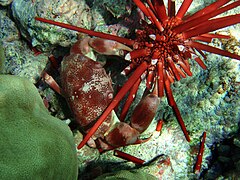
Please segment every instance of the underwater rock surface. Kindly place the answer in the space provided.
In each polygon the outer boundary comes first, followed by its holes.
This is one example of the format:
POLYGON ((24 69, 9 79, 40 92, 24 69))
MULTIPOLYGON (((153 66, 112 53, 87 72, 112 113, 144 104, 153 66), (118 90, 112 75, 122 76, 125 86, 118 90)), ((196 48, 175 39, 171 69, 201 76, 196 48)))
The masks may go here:
POLYGON ((12 3, 13 0, 0 0, 0 5, 5 6, 6 6, 12 3))
POLYGON ((0 173, 1 179, 59 179, 70 180, 77 179, 77 175, 78 171, 77 166, 77 160, 76 151, 71 131, 66 125, 58 119, 50 116, 42 101, 42 100, 33 84, 31 82, 24 78, 8 75, 0 75, 0 132, 1 136, 0 147, 0 173))
POLYGON ((152 180, 156 180, 158 179, 153 176, 145 173, 144 173, 140 171, 131 171, 123 170, 115 173, 111 173, 105 174, 96 178, 96 180, 119 180, 123 179, 125 180, 142 179, 152 180))
POLYGON ((1 57, 1 73, 6 74, 10 74, 28 78, 28 79, 34 83, 36 83, 40 77, 41 73, 46 66, 48 60, 48 56, 43 53, 37 56, 35 54, 31 47, 30 43, 25 41, 21 39, 19 31, 15 23, 8 16, 6 10, 0 8, 0 30, 1 28, 0 37, 1 41, 0 42, 2 47, 4 51, 5 57, 1 57))
POLYGON ((65 30, 57 27, 51 26, 37 22, 34 19, 36 16, 43 17, 50 19, 54 18, 57 21, 61 21, 81 27, 86 28, 91 28, 92 16, 91 18, 90 9, 85 1, 63 0, 56 0, 52 1, 44 0, 40 0, 32 2, 31 0, 26 1, 24 0, 13 1, 11 8, 12 8, 13 15, 19 26, 20 31, 23 36, 31 42, 32 46, 40 48, 42 50, 48 50, 53 48, 59 45, 65 47, 69 46, 76 41, 77 36, 77 32, 65 30))
MULTIPOLYGON (((37 47, 42 50, 45 51, 53 49, 57 46, 67 47, 73 44, 77 39, 77 32, 42 23, 35 21, 34 17, 40 17, 48 19, 53 19, 57 21, 69 24, 88 29, 98 29, 98 30, 112 33, 111 26, 106 25, 106 21, 112 22, 116 18, 128 15, 130 14, 132 5, 125 1, 114 1, 114 6, 112 6, 113 2, 112 0, 101 0, 90 2, 92 1, 57 0, 50 1, 46 0, 38 0, 34 1, 28 0, 19 0, 17 1, 13 1, 11 8, 13 13, 13 16, 17 23, 21 33, 23 37, 30 41, 31 41, 32 46, 37 47)), ((127 29, 121 26, 123 30, 118 33, 126 34, 127 29)), ((82 37, 86 35, 81 34, 82 37)))

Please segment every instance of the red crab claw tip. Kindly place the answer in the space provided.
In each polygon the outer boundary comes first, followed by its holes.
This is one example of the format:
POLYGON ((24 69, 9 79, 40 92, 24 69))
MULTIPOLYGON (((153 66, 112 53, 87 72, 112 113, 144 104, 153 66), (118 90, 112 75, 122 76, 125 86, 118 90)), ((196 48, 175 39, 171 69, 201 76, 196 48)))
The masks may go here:
POLYGON ((139 134, 139 133, 136 129, 132 128, 129 124, 122 122, 121 122, 110 132, 109 133, 105 138, 106 142, 114 146, 115 147, 119 147, 126 146, 132 144, 133 144, 137 141, 139 134))

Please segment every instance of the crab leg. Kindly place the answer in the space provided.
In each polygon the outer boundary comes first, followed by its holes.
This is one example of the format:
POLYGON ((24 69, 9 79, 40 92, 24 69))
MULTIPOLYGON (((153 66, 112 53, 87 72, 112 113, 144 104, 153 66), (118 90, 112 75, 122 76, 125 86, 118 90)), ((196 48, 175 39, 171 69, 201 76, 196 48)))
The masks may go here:
POLYGON ((48 73, 44 72, 42 75, 42 77, 47 84, 55 91, 59 94, 61 95, 61 90, 59 86, 56 82, 52 77, 52 75, 51 77, 48 73))
POLYGON ((152 94, 149 94, 141 100, 134 110, 132 114, 131 121, 130 125, 139 132, 141 133, 145 131, 149 126, 156 113, 160 102, 160 98, 155 94, 151 93, 152 94))
POLYGON ((134 72, 130 78, 128 80, 123 86, 116 96, 114 98, 112 101, 102 114, 97 121, 78 146, 77 148, 80 149, 85 145, 90 138, 96 131, 98 128, 115 107, 116 106, 117 106, 119 102, 131 88, 134 84, 137 81, 147 68, 148 66, 147 62, 143 62, 134 72))

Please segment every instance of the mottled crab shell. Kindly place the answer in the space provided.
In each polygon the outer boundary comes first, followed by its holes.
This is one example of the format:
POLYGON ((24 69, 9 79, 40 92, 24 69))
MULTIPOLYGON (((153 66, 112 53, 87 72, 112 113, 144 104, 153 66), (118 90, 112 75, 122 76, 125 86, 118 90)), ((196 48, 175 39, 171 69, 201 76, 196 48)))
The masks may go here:
MULTIPOLYGON (((113 91, 111 78, 107 75, 104 69, 100 63, 96 62, 85 56, 81 54, 78 54, 82 51, 80 49, 81 43, 79 40, 71 49, 70 55, 66 56, 62 62, 61 69, 61 82, 63 90, 63 93, 71 109, 76 120, 86 132, 90 128, 97 118, 101 115, 104 110, 112 100, 113 96, 113 91)), ((94 138, 101 137, 108 129, 110 125, 112 115, 109 115, 107 119, 100 127, 96 133, 94 138)))

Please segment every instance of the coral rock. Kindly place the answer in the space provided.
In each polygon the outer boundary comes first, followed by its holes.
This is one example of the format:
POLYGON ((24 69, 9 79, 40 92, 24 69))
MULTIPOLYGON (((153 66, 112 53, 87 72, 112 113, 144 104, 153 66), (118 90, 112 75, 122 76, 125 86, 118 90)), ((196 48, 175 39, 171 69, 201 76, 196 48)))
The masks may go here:
POLYGON ((143 172, 135 170, 128 171, 126 170, 122 170, 120 171, 115 173, 111 173, 103 174, 103 175, 98 177, 98 178, 95 179, 98 180, 102 180, 106 179, 110 180, 123 179, 127 180, 138 179, 143 179, 154 180, 158 179, 153 176, 143 172))

